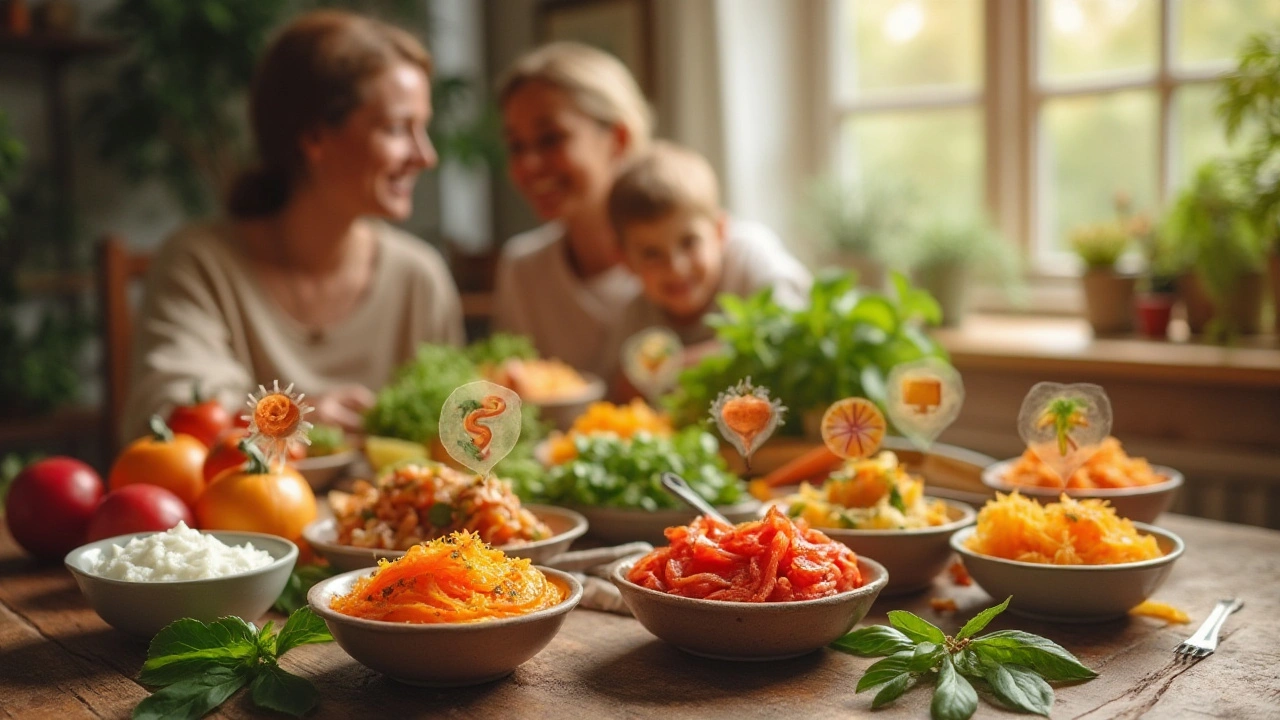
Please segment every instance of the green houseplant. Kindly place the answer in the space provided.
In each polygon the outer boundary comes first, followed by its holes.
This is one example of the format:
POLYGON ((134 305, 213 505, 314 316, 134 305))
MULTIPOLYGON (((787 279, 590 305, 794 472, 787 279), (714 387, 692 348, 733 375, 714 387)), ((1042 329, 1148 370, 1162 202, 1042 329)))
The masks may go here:
POLYGON ((942 311, 941 324, 948 327, 959 325, 966 310, 970 284, 977 278, 995 283, 1016 297, 1020 285, 1016 249, 1008 242, 984 219, 970 218, 937 218, 925 222, 911 232, 903 251, 904 260, 917 284, 936 299, 942 311))
POLYGON ((1118 263, 1128 250, 1150 233, 1149 223, 1144 216, 1129 216, 1127 196, 1121 195, 1116 198, 1117 217, 1113 220, 1087 224, 1073 229, 1068 236, 1068 244, 1085 266, 1082 277, 1087 317, 1096 334, 1126 333, 1132 330, 1137 276, 1118 270, 1118 263))
POLYGON ((878 289, 885 288, 888 268, 896 264, 891 256, 893 245, 908 234, 912 193, 906 186, 847 182, 828 178, 815 182, 809 190, 805 216, 807 223, 815 234, 827 247, 831 264, 856 272, 861 286, 878 289))

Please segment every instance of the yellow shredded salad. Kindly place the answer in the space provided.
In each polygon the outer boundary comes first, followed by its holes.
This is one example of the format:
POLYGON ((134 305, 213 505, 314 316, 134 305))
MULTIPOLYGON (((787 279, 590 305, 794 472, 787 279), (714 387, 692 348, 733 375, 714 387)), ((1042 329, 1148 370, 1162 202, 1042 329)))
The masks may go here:
POLYGON ((1064 565, 1098 565, 1136 562, 1163 556, 1153 535, 1140 535, 1130 520, 1119 517, 1105 500, 1093 499, 1075 500, 1063 494, 1057 503, 1040 504, 1015 492, 1008 495, 997 493, 996 499, 987 502, 978 515, 975 531, 965 542, 966 547, 977 553, 1015 561, 1064 565))
POLYGON ((925 499, 923 480, 910 475, 893 452, 885 451, 872 458, 848 462, 818 487, 802 482, 799 492, 784 498, 790 517, 805 519, 811 527, 846 529, 918 529, 941 525, 949 521, 943 501, 925 499))

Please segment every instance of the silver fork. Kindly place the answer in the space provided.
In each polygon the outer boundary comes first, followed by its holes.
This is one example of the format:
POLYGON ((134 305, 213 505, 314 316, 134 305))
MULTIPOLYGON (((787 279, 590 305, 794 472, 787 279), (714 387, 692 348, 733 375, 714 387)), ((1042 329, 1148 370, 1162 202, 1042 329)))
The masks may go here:
POLYGON ((1229 616, 1243 606, 1243 602, 1237 599, 1227 599, 1218 601, 1210 614, 1194 634, 1175 649, 1175 655, 1182 660, 1197 660, 1213 653, 1217 648, 1219 632, 1229 616))

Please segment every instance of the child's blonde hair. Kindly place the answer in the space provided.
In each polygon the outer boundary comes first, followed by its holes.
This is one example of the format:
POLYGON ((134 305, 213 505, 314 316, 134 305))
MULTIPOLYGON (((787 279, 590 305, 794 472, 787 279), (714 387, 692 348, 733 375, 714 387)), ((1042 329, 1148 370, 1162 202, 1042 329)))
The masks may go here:
POLYGON ((550 84, 566 92, 578 110, 605 125, 621 125, 627 129, 629 137, 628 154, 634 154, 646 148, 652 136, 652 118, 650 109, 634 78, 623 63, 612 55, 587 45, 571 42, 555 42, 540 47, 519 58, 505 73, 500 81, 499 104, 503 106, 518 89, 529 82, 540 81, 550 84))
POLYGON ((607 201, 608 217, 619 236, 629 224, 656 220, 676 210, 685 209, 716 219, 720 212, 719 185, 715 174, 707 160, 698 153, 670 142, 655 141, 648 151, 634 159, 615 180, 607 201))

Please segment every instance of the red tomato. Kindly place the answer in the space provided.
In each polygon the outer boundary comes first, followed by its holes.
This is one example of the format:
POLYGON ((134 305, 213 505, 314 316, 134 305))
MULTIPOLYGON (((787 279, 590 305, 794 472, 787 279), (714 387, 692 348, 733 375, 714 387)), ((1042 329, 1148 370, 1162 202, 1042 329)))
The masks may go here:
POLYGON ((102 499, 89 522, 86 542, 133 533, 151 531, 163 531, 175 526, 180 520, 190 526, 194 525, 193 517, 189 508, 177 495, 159 486, 144 484, 133 484, 111 491, 102 499))
MULTIPOLYGON (((203 466, 203 476, 206 484, 211 483, 219 474, 228 469, 242 466, 248 458, 239 448, 239 443, 248 435, 244 430, 233 428, 225 434, 212 446, 203 466)), ((291 443, 289 447, 289 460, 294 461, 306 458, 306 447, 300 443, 291 443)))
POLYGON ((189 405, 177 406, 170 413, 167 424, 174 433, 187 434, 197 439, 207 448, 211 448, 220 436, 232 427, 233 419, 230 412, 215 400, 202 400, 198 387, 193 393, 193 403, 189 405))
POLYGON ((152 417, 153 434, 136 440, 124 449, 114 463, 108 478, 109 487, 114 490, 129 484, 141 483, 161 486, 173 492, 192 508, 203 490, 205 483, 202 470, 207 454, 205 446, 189 435, 171 433, 157 415, 152 417))
POLYGON ((30 464, 14 479, 6 501, 7 523, 14 538, 29 554, 42 559, 60 558, 83 543, 90 518, 103 493, 103 484, 97 473, 83 462, 68 457, 53 457, 30 464))

